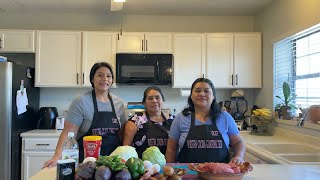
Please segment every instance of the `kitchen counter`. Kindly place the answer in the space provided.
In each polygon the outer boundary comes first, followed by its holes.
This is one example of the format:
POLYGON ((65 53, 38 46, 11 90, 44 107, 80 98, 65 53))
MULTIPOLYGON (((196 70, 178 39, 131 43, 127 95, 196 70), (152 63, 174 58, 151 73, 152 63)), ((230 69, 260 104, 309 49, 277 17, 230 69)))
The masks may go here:
POLYGON ((34 130, 28 131, 20 134, 21 137, 43 137, 41 136, 50 137, 59 137, 62 131, 63 130, 47 129, 36 129, 34 130))
MULTIPOLYGON (((244 175, 243 180, 281 180, 285 179, 296 180, 312 180, 319 179, 320 175, 320 166, 314 165, 296 165, 270 164, 254 164, 253 167, 253 171, 249 172, 248 174, 244 175)), ((56 180, 56 167, 54 167, 49 169, 47 168, 42 170, 34 176, 29 179, 30 180, 56 180)), ((182 179, 198 179, 197 175, 188 175, 188 174, 182 179)), ((188 173, 190 172, 189 170, 188 173)))
MULTIPOLYGON (((256 156, 269 163, 274 164, 296 164, 292 162, 288 162, 275 154, 269 152, 256 146, 256 144, 299 144, 314 148, 319 150, 320 153, 320 138, 299 133, 287 130, 282 128, 274 127, 274 135, 272 136, 262 136, 250 135, 248 131, 241 131, 241 136, 246 144, 246 151, 256 156)), ((299 163, 302 164, 307 164, 305 163, 299 163)), ((313 163, 308 163, 311 164, 313 163)))

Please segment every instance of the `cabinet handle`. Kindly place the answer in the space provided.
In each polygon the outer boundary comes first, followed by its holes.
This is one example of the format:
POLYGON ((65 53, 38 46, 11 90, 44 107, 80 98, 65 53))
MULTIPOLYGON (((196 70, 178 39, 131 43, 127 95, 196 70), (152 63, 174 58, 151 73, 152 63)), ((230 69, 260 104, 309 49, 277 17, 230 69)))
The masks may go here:
POLYGON ((0 50, 2 47, 2 39, 0 37, 0 50))
POLYGON ((204 74, 202 74, 202 78, 204 78, 204 74))
POLYGON ((238 84, 238 74, 236 74, 236 87, 238 84))
POLYGON ((142 52, 144 48, 144 43, 142 39, 142 52))
POLYGON ((145 51, 148 51, 147 45, 148 45, 147 39, 146 41, 146 45, 145 43, 146 46, 145 51))
POLYGON ((118 40, 120 40, 120 36, 118 32, 117 36, 118 34, 118 40))
POLYGON ((79 84, 79 73, 77 73, 77 84, 79 84))
POLYGON ((233 74, 231 75, 232 83, 231 83, 233 86, 234 77, 233 79, 233 74))
POLYGON ((36 144, 36 146, 49 146, 51 144, 36 144))
POLYGON ((84 83, 84 78, 85 74, 83 72, 82 81, 83 85, 84 83))

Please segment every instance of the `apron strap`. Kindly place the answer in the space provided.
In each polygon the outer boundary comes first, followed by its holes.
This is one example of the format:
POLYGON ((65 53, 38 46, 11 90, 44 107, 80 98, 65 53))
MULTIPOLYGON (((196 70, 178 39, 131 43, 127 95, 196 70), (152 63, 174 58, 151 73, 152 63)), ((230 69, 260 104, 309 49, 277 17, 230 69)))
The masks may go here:
MULTIPOLYGON (((94 111, 97 112, 98 112, 97 102, 96 97, 95 91, 93 89, 92 91, 92 95, 94 107, 94 111)), ((108 93, 108 97, 110 101, 112 110, 112 113, 113 111, 116 115, 115 110, 115 109, 113 101, 111 97, 110 93, 108 93)))
MULTIPOLYGON (((151 123, 152 123, 150 119, 150 117, 148 113, 147 112, 146 110, 145 113, 148 120, 147 122, 149 126, 150 124, 151 123)), ((164 121, 163 120, 163 124, 166 123, 167 120, 162 111, 161 114, 161 115, 164 121)), ((170 133, 168 132, 170 131, 162 126, 158 126, 167 133, 170 133)))

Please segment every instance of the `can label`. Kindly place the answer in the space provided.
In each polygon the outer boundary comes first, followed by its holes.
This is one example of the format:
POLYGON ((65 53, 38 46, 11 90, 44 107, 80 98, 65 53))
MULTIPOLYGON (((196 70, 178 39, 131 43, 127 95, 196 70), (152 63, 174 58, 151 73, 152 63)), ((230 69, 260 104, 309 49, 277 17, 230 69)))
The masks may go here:
POLYGON ((89 157, 94 157, 98 159, 98 158, 100 154, 101 145, 102 141, 100 140, 88 141, 90 140, 83 140, 84 148, 84 158, 89 157))

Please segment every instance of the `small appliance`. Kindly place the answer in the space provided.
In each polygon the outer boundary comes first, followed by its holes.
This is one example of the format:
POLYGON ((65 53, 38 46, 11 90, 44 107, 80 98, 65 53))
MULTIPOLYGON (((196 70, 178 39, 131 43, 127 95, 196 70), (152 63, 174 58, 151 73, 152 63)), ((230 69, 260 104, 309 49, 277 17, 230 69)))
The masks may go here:
POLYGON ((65 117, 63 116, 59 117, 56 118, 55 129, 58 130, 63 130, 64 126, 65 117))
POLYGON ((39 111, 39 116, 37 124, 37 128, 40 129, 55 129, 56 119, 58 116, 58 112, 56 107, 41 107, 39 111))
POLYGON ((164 85, 168 85, 172 84, 172 80, 173 68, 172 64, 173 58, 172 54, 139 54, 118 53, 116 56, 116 75, 117 83, 122 84, 134 84, 138 83, 147 84, 164 85))

